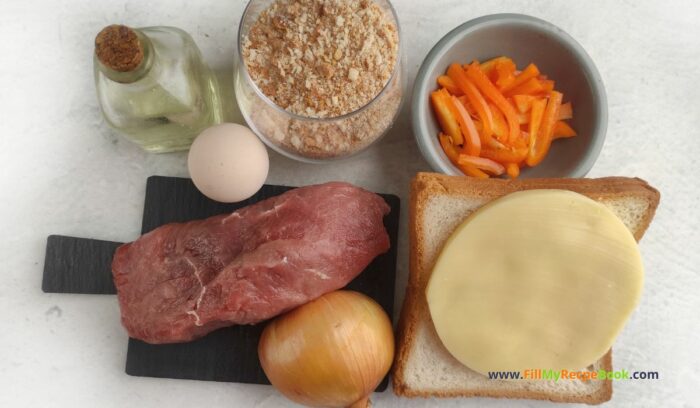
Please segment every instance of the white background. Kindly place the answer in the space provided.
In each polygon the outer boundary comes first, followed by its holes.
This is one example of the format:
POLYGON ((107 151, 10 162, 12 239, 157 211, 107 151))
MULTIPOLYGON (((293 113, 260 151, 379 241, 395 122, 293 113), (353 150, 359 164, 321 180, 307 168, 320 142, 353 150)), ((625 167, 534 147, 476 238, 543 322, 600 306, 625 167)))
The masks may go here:
MULTIPOLYGON (((210 65, 228 79, 231 75, 237 27, 245 2, 236 0, 78 1, 1 0, 0 5, 0 215, 2 222, 0 302, 4 323, 0 329, 0 407, 268 407, 291 406, 269 386, 127 377, 124 370, 127 337, 120 325, 117 301, 112 296, 49 295, 40 290, 46 236, 53 233, 121 241, 133 240, 139 233, 146 177, 154 174, 187 177, 185 154, 147 155, 106 128, 97 106, 92 74, 93 38, 100 29, 111 22, 137 26, 174 25, 191 33, 210 65)), ((395 0, 407 47, 409 84, 426 53, 440 37, 463 21, 494 12, 520 12, 543 18, 563 28, 581 43, 597 64, 608 90, 610 122, 604 149, 589 177, 616 175, 643 177, 662 192, 662 204, 641 245, 646 269, 646 284, 642 302, 614 346, 614 366, 634 370, 659 370, 661 380, 616 382, 611 407, 700 407, 700 276, 700 208, 700 3, 689 1, 544 2, 526 1, 443 1, 395 0)), ((349 161, 321 167, 296 163, 271 153, 270 183, 298 185, 343 179, 376 191, 399 194, 406 210, 409 180, 416 171, 429 169, 416 150, 406 108, 392 132, 374 148, 349 161)), ((397 398, 389 391, 373 397, 377 407, 516 406, 516 402, 481 399, 461 400, 410 400, 397 398)), ((404 210, 401 234, 396 311, 400 308, 407 271, 406 214, 404 210)), ((517 406, 553 406, 549 403, 520 401, 517 406)))

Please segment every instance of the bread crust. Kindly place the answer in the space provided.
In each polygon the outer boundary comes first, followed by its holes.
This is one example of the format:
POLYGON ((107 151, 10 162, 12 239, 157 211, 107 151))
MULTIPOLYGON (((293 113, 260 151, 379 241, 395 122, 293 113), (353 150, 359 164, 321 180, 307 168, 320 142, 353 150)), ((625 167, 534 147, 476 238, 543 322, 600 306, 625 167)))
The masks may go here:
MULTIPOLYGON (((660 193, 645 181, 638 178, 612 177, 593 179, 517 179, 513 180, 497 179, 479 180, 467 177, 459 177, 433 173, 417 173, 411 184, 409 214, 409 276, 404 301, 399 320, 395 362, 392 370, 393 388, 396 395, 408 397, 481 397, 549 400, 555 402, 563 402, 597 404, 610 400, 612 396, 612 380, 601 380, 601 386, 593 393, 581 396, 560 394, 538 390, 511 390, 507 392, 498 389, 488 390, 458 390, 452 391, 412 389, 405 380, 405 369, 416 335, 416 330, 423 310, 428 307, 423 295, 429 276, 419 267, 423 264, 424 252, 422 243, 423 227, 420 221, 428 198, 437 194, 445 195, 477 197, 489 201, 513 192, 534 189, 563 189, 577 192, 595 200, 606 200, 633 196, 647 201, 648 207, 638 229, 632 233, 637 241, 641 239, 653 218, 660 201, 660 193)), ((610 350, 598 361, 604 370, 612 371, 612 350, 610 350)))

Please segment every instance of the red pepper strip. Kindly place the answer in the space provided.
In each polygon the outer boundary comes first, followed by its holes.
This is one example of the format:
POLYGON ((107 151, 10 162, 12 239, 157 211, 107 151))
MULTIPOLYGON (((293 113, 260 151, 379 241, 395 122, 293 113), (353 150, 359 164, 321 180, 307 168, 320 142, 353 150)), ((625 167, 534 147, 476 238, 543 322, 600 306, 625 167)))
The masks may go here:
POLYGON ((501 91, 505 93, 506 92, 524 83, 532 78, 536 78, 540 73, 538 69, 535 65, 531 63, 518 75, 514 79, 510 84, 501 88, 501 91))
POLYGON ((570 127, 566 122, 562 121, 557 121, 554 126, 553 133, 553 139, 566 138, 572 137, 577 135, 573 128, 570 127))
POLYGON ((460 154, 458 162, 463 165, 470 165, 490 173, 494 175, 499 175, 504 174, 505 170, 504 166, 492 160, 486 158, 460 154))
POLYGON ((538 131, 530 148, 526 162, 530 166, 535 166, 541 162, 548 152, 552 139, 554 127, 562 101, 563 95, 556 91, 552 91, 548 101, 542 118, 542 122, 538 131))
POLYGON ((457 114, 457 120, 465 140, 464 147, 464 151, 469 155, 477 156, 480 154, 481 146, 480 138, 477 130, 469 114, 456 96, 451 96, 451 102, 457 114))
POLYGON ((442 129, 447 135, 451 137, 455 144, 462 144, 463 140, 456 117, 448 104, 449 98, 445 98, 445 93, 441 90, 431 92, 431 102, 439 123, 442 129))
POLYGON ((473 63, 469 67, 466 72, 468 78, 472 80, 479 90, 498 107, 505 116, 509 129, 509 142, 513 143, 520 133, 520 129, 515 108, 508 102, 500 91, 493 85, 482 71, 477 63, 473 63))
POLYGON ((462 91, 467 97, 474 110, 476 111, 483 126, 482 136, 489 139, 493 133, 493 128, 494 126, 492 113, 486 101, 477 88, 467 77, 466 73, 459 64, 452 64, 447 71, 448 75, 462 91))
POLYGON ((439 86, 445 88, 450 94, 458 96, 463 95, 463 93, 447 75, 442 75, 437 78, 437 82, 439 86))

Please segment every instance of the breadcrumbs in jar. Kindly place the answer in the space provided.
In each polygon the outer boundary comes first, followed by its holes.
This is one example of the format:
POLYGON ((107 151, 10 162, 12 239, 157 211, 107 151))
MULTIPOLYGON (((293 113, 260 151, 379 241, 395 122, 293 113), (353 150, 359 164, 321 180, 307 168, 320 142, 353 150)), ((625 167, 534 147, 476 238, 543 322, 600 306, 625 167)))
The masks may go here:
POLYGON ((402 92, 399 52, 399 34, 395 18, 388 4, 382 9, 380 0, 277 0, 259 12, 247 29, 244 29, 245 15, 239 44, 247 78, 240 71, 236 83, 239 104, 250 125, 269 142, 291 153, 313 159, 325 159, 349 155, 363 149, 383 135, 393 123, 401 104, 402 92), (255 85, 246 84, 246 79, 255 85))

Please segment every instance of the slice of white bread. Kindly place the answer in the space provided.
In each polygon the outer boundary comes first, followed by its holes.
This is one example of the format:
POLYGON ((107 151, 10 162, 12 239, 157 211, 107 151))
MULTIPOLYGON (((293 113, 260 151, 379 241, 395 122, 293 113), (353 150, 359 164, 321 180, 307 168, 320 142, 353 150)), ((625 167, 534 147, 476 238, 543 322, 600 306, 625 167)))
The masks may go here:
MULTIPOLYGON (((410 246, 410 274, 400 320, 397 341, 397 353, 393 371, 393 389, 397 395, 411 397, 484 397, 533 399, 598 404, 609 400, 612 395, 612 382, 608 380, 561 380, 557 382, 540 380, 491 380, 461 364, 445 349, 435 331, 426 302, 425 289, 435 261, 444 243, 458 225, 469 215, 491 200, 512 192, 530 189, 564 189, 578 192, 602 203, 613 211, 639 240, 651 222, 659 202, 659 192, 640 179, 615 177, 595 179, 538 179, 512 180, 494 179, 482 180, 419 172, 412 182, 409 214, 410 246)), ((589 370, 612 370, 612 357, 610 352, 590 366, 589 370)))

